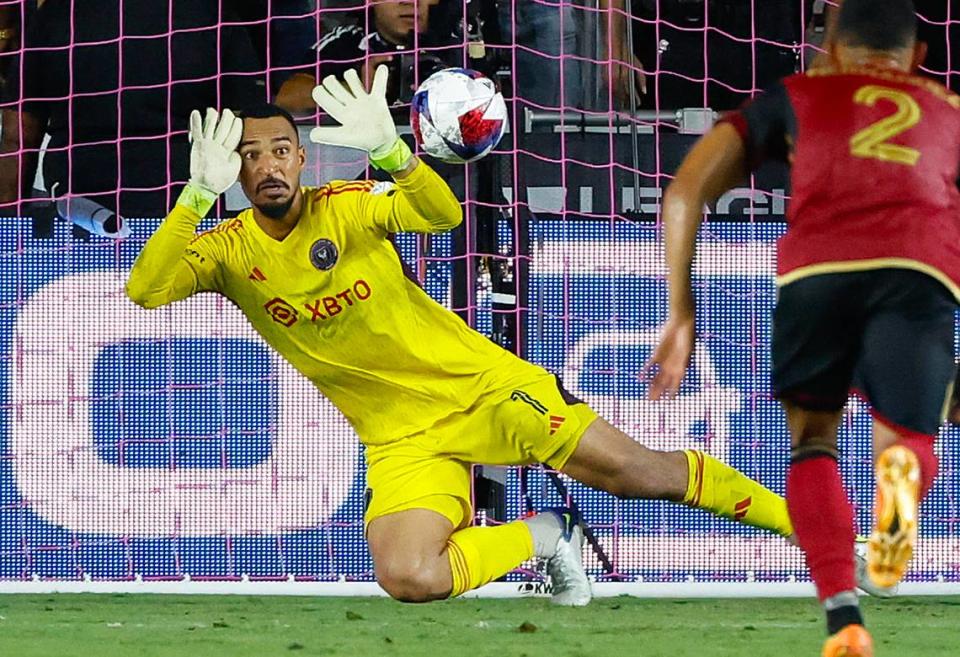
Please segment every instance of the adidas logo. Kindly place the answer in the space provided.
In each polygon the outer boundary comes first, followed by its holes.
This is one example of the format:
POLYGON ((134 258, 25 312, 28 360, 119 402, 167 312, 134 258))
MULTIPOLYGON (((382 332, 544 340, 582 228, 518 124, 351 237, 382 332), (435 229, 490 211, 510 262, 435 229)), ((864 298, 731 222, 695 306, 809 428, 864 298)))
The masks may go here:
POLYGON ((249 280, 261 282, 266 280, 266 277, 259 268, 255 266, 248 277, 249 280))
POLYGON ((550 428, 549 435, 554 435, 561 427, 565 421, 565 417, 561 416, 551 415, 550 418, 550 428))

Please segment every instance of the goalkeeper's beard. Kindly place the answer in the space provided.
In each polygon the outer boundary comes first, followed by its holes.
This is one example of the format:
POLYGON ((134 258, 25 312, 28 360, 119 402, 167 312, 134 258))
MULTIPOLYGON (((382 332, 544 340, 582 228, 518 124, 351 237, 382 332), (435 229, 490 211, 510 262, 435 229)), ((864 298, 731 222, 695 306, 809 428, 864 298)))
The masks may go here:
POLYGON ((278 220, 284 217, 290 209, 296 199, 297 194, 291 194, 288 200, 279 202, 266 204, 255 204, 255 206, 262 214, 271 219, 278 220))

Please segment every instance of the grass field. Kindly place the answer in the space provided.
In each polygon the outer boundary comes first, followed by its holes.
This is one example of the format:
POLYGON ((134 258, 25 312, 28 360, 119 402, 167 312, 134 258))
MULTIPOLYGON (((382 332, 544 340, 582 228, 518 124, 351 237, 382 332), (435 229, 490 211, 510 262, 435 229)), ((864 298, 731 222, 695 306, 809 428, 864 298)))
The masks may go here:
MULTIPOLYGON (((338 598, 110 595, 0 595, 0 657, 133 657, 211 657, 341 655, 359 656, 528 657, 634 656, 639 657, 818 657, 824 631, 820 613, 812 600, 749 599, 745 600, 643 600, 623 597, 599 599, 585 609, 555 608, 544 599, 510 600, 457 600, 414 607, 379 598, 338 598)), ((940 657, 960 655, 960 598, 904 598, 887 601, 865 600, 865 612, 877 642, 877 657, 940 657)))

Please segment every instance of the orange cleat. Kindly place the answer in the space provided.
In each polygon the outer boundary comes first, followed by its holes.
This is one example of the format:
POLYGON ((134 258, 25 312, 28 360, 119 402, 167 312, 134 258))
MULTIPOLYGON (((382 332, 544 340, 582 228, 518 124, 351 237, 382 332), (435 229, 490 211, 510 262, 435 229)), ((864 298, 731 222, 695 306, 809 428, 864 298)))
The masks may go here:
POLYGON ((821 657, 874 657, 872 637, 862 625, 848 625, 828 639, 824 645, 821 657))
POLYGON ((875 528, 868 541, 867 558, 867 574, 877 587, 891 587, 896 585, 905 574, 917 540, 917 521, 920 478, 920 466, 915 454, 904 446, 895 445, 886 449, 879 457, 876 467, 877 490, 875 504, 875 528))

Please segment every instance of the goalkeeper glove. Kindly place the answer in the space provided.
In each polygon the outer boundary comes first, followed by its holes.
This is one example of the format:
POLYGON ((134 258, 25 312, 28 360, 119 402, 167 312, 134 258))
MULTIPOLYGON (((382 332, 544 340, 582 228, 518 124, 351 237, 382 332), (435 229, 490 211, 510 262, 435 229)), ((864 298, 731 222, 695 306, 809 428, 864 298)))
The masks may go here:
POLYGON ((372 165, 390 173, 401 171, 409 164, 412 154, 408 146, 399 138, 386 101, 388 70, 385 65, 379 65, 375 72, 370 93, 365 91, 356 70, 350 69, 343 75, 344 84, 331 75, 325 78, 322 83, 313 89, 312 96, 321 109, 342 125, 314 128, 310 134, 310 141, 367 150, 372 165))
POLYGON ((190 159, 190 178, 177 203, 195 210, 202 218, 215 202, 218 196, 229 188, 237 179, 241 166, 241 158, 236 149, 241 139, 243 122, 228 109, 224 109, 220 116, 214 108, 208 108, 202 123, 199 111, 193 110, 190 116, 190 125, 188 139, 192 144, 190 159))

